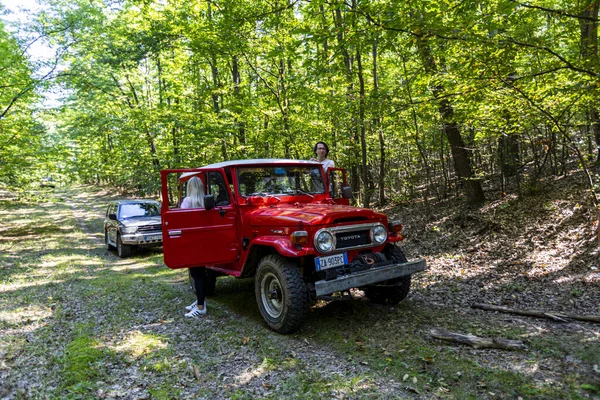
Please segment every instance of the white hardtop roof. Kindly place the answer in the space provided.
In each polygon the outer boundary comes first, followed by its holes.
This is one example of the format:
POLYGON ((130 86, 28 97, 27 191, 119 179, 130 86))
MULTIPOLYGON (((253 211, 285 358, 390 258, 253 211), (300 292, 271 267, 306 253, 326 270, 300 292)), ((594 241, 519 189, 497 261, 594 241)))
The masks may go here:
MULTIPOLYGON (((295 165, 299 164, 313 166, 317 167, 321 165, 319 162, 315 161, 284 159, 278 159, 267 158, 263 159, 232 160, 225 161, 204 166, 198 169, 223 168, 234 166, 239 167, 245 167, 261 165, 295 165)), ((193 175, 197 174, 201 171, 197 171, 193 172, 186 172, 181 175, 179 179, 193 175)))
POLYGON ((262 164, 298 164, 296 163, 304 164, 308 164, 310 165, 321 164, 316 161, 299 160, 287 159, 280 159, 266 158, 264 159, 257 159, 235 160, 226 161, 218 163, 208 165, 201 168, 222 168, 230 166, 252 166, 262 164))

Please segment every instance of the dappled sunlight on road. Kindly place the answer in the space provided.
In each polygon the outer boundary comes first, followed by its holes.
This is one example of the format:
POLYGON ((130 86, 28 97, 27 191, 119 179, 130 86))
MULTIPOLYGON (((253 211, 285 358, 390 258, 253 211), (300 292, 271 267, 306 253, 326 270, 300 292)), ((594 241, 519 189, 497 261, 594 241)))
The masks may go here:
POLYGON ((9 310, 6 309, 0 310, 0 320, 2 324, 12 325, 15 326, 26 323, 27 324, 32 324, 31 327, 24 326, 21 330, 26 331, 29 329, 37 329, 40 322, 52 316, 52 311, 50 307, 42 305, 29 305, 27 306, 16 306, 9 310))
POLYGON ((164 337, 160 335, 149 333, 143 333, 138 330, 134 330, 126 334, 116 345, 106 346, 115 351, 126 353, 135 359, 145 356, 162 349, 165 349, 169 346, 164 337))

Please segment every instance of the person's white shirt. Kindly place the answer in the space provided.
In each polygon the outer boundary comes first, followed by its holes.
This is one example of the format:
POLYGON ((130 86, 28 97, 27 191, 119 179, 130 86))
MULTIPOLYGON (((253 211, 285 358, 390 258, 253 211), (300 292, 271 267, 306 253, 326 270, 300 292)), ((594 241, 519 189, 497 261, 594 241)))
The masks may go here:
POLYGON ((184 198, 181 204, 180 208, 204 208, 204 206, 205 205, 201 204, 195 207, 192 206, 192 201, 191 197, 188 196, 184 198))
POLYGON ((182 202, 180 208, 191 208, 191 201, 189 197, 185 197, 182 202))
POLYGON ((326 159, 320 162, 322 165, 325 171, 325 173, 328 169, 329 168, 334 168, 335 166, 334 161, 326 158, 326 159))

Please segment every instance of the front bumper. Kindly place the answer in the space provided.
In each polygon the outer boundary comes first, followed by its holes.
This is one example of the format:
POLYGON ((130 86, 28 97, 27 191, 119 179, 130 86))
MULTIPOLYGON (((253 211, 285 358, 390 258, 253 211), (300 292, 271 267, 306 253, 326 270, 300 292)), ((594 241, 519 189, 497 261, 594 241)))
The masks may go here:
POLYGON ((149 246, 156 245, 160 245, 162 242, 162 232, 146 232, 148 233, 125 234, 121 236, 122 244, 132 245, 149 246))
POLYGON ((425 259, 417 259, 419 260, 396 264, 389 264, 384 266, 371 268, 367 270, 360 271, 341 276, 331 280, 319 280, 314 283, 317 296, 325 295, 358 287, 374 284, 388 280, 411 275, 414 273, 422 271, 427 268, 425 259))

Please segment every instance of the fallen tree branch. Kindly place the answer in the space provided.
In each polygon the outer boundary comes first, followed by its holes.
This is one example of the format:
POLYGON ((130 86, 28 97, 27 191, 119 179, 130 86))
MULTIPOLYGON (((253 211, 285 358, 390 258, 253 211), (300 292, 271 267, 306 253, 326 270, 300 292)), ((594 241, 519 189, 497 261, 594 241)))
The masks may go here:
POLYGON ((479 303, 475 303, 471 307, 489 311, 496 311, 506 313, 550 319, 562 322, 567 322, 568 319, 590 322, 600 323, 600 316, 590 315, 581 315, 558 312, 550 312, 535 310, 524 310, 512 309, 507 307, 487 304, 479 303))
POLYGON ((429 331, 431 336, 438 339, 457 343, 469 345, 477 349, 482 348, 494 348, 510 350, 524 350, 528 348, 521 341, 496 338, 482 338, 470 334, 466 335, 442 330, 437 329, 433 329, 429 331))

